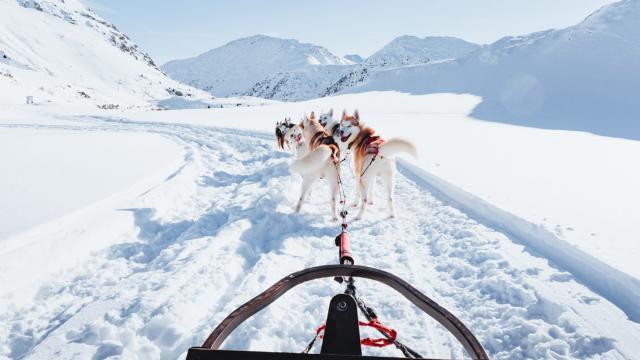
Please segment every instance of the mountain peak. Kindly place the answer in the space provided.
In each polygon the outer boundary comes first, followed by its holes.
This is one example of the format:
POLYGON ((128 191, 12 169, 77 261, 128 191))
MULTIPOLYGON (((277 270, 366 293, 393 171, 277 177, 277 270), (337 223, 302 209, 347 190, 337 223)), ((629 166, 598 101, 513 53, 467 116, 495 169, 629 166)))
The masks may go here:
POLYGON ((595 31, 615 34, 635 42, 640 42, 640 27, 639 23, 640 15, 640 0, 622 0, 602 7, 590 15, 581 23, 576 27, 595 31))
POLYGON ((366 64, 381 66, 393 66, 412 65, 457 58, 467 54, 479 48, 479 45, 454 37, 427 37, 421 38, 409 35, 402 35, 394 39, 389 43, 366 60, 366 64))
MULTIPOLYGON (((113 108, 128 106, 149 106, 148 101, 168 96, 168 89, 186 89, 159 71, 150 56, 142 50, 130 39, 113 25, 98 16, 79 0, 10 0, 0 2, 0 72, 3 76, 3 90, 0 94, 0 103, 23 103, 26 96, 34 98, 37 103, 60 102, 92 106, 109 106, 113 108)), ((188 94, 196 90, 189 89, 188 94)))
POLYGON ((195 86, 219 96, 238 95, 260 82, 275 74, 296 71, 315 71, 313 67, 352 65, 351 61, 335 55, 325 48, 314 44, 300 42, 294 39, 285 39, 259 34, 238 39, 204 53, 194 58, 170 61, 164 65, 163 69, 175 79, 195 86))
POLYGON ((231 41, 225 45, 238 44, 250 44, 264 41, 273 42, 288 42, 299 43, 299 41, 294 39, 290 39, 280 38, 272 36, 261 34, 257 34, 255 35, 249 36, 236 39, 231 41))
POLYGON ((364 60, 360 55, 356 54, 348 54, 344 56, 344 58, 351 61, 355 63, 362 63, 364 60))

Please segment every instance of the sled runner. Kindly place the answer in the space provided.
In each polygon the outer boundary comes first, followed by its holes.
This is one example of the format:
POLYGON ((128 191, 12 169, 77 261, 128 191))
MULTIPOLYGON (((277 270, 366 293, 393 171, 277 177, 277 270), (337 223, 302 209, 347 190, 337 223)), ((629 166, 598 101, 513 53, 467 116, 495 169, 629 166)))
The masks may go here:
POLYGON ((395 345, 403 354, 405 358, 424 359, 419 354, 397 340, 395 330, 387 328, 379 322, 376 313, 357 297, 354 278, 363 278, 377 281, 390 287, 397 291, 408 300, 447 329, 463 346, 470 357, 474 359, 489 359, 481 344, 466 326, 454 315, 405 281, 387 272, 370 267, 354 265, 353 258, 349 249, 348 236, 343 226, 343 231, 336 239, 336 243, 339 247, 340 264, 315 267, 307 269, 288 275, 262 293, 236 309, 217 326, 201 346, 189 349, 187 360, 301 360, 380 359, 398 359, 398 358, 362 356, 361 345, 374 346, 395 345), (326 323, 317 329, 316 336, 302 353, 277 353, 219 350, 222 343, 239 325, 296 286, 309 281, 331 276, 339 282, 346 283, 345 293, 334 296, 330 303, 326 323), (360 339, 359 326, 371 326, 383 335, 380 339, 360 339), (307 354, 318 338, 323 338, 321 354, 307 354), (358 308, 369 322, 358 321, 358 308))

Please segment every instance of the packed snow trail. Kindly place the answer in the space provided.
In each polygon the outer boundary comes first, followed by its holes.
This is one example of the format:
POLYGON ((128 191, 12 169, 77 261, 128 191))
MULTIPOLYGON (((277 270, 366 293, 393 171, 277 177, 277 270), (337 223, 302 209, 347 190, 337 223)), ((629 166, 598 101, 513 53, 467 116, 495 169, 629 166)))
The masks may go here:
MULTIPOLYGON (((199 345, 216 325, 232 310, 289 273, 311 266, 336 263, 337 253, 333 240, 340 227, 329 219, 326 184, 316 184, 300 215, 291 211, 299 195, 300 179, 287 170, 292 155, 274 151, 274 139, 268 135, 244 131, 169 124, 139 123, 116 119, 84 118, 75 127, 57 126, 72 131, 143 131, 165 135, 183 146, 187 154, 183 165, 167 179, 115 210, 130 213, 135 225, 118 224, 119 242, 93 254, 76 267, 51 276, 27 303, 5 300, 0 311, 0 357, 38 359, 105 358, 119 354, 123 358, 182 359, 190 346, 199 345)), ((411 174, 399 174, 396 189, 397 220, 388 220, 380 192, 363 222, 351 222, 352 251, 358 264, 381 268, 400 276, 458 316, 475 333, 494 359, 554 358, 633 359, 638 353, 640 325, 629 321, 621 310, 574 280, 571 274, 553 267, 548 261, 528 252, 502 234, 473 221, 462 212, 442 202, 411 180, 411 174)), ((226 342, 224 348, 300 352, 326 317, 328 301, 343 287, 329 279, 299 286, 241 326, 226 342)), ((399 339, 427 357, 464 357, 463 350, 453 337, 393 291, 371 281, 357 280, 358 294, 377 310, 381 321, 399 330, 399 339)), ((98 235, 89 224, 78 224, 57 235, 88 242, 98 235)), ((385 348, 370 353, 398 355, 395 349, 385 348)), ((345 174, 350 195, 353 180, 345 174)))

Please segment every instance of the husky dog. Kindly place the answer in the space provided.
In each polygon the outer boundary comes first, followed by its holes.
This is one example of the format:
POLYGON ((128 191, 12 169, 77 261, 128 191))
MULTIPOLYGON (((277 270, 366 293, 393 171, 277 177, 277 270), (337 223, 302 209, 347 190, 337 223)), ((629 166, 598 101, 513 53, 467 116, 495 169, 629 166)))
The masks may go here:
POLYGON ((340 121, 334 119, 333 116, 334 113, 332 108, 330 111, 326 113, 321 114, 318 119, 318 122, 324 127, 325 131, 329 133, 334 139, 334 140, 339 147, 340 152, 343 158, 341 160, 345 159, 349 153, 346 143, 339 141, 340 137, 339 135, 340 121))
POLYGON ((299 126, 302 130, 303 137, 308 149, 308 153, 294 161, 290 167, 292 171, 301 174, 303 178, 302 185, 301 195, 295 209, 296 212, 299 212, 312 184, 319 178, 323 178, 327 180, 330 188, 330 197, 331 213, 333 220, 337 220, 336 203, 336 198, 339 188, 338 179, 340 168, 338 162, 340 155, 340 150, 333 138, 325 130, 315 117, 315 113, 313 111, 309 117, 305 116, 299 126))
POLYGON ((336 120, 334 120, 333 115, 333 109, 330 109, 330 111, 326 113, 322 113, 318 118, 318 122, 324 127, 325 131, 329 132, 332 136, 335 134, 339 127, 340 122, 336 120))
POLYGON ((288 148, 293 148, 296 153, 296 157, 299 159, 305 156, 308 152, 308 148, 306 143, 304 140, 301 127, 299 125, 292 123, 290 118, 285 118, 284 123, 277 122, 275 131, 279 149, 285 150, 285 143, 288 148))
POLYGON ((389 218, 395 218, 393 195, 395 183, 395 155, 402 152, 417 157, 415 145, 405 139, 395 138, 384 141, 375 132, 371 127, 365 127, 361 120, 357 109, 353 115, 348 115, 344 110, 341 118, 339 134, 340 142, 344 143, 354 154, 354 165, 358 182, 358 187, 361 198, 360 209, 356 219, 362 219, 367 205, 372 203, 372 189, 376 176, 380 175, 386 187, 388 198, 389 218))

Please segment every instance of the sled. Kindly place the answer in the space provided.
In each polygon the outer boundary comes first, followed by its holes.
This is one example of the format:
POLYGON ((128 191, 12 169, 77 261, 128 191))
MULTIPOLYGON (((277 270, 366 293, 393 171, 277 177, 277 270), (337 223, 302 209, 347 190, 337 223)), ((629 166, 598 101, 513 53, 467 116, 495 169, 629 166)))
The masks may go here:
MULTIPOLYGON (((363 278, 379 282, 394 289, 420 309, 447 329, 462 345, 471 358, 480 360, 489 359, 483 347, 469 329, 454 315, 405 281, 385 271, 365 266, 346 264, 318 266, 288 275, 262 293, 236 309, 217 326, 201 346, 189 349, 187 360, 276 360, 329 360, 352 359, 397 359, 399 358, 362 356, 358 326, 358 307, 347 299, 352 296, 348 293, 335 295, 329 307, 324 339, 321 354, 259 352, 220 350, 222 343, 239 325, 296 286, 306 282, 322 278, 332 277, 339 279, 363 278)), ((421 356, 412 358, 423 359, 421 356)))

